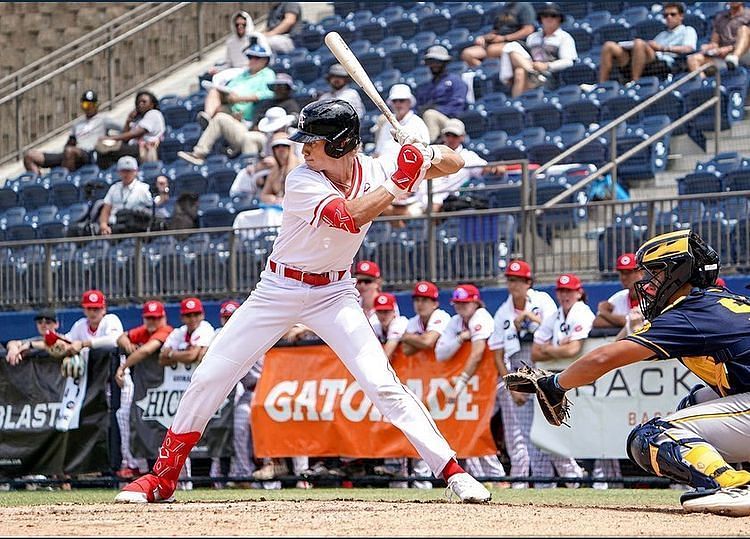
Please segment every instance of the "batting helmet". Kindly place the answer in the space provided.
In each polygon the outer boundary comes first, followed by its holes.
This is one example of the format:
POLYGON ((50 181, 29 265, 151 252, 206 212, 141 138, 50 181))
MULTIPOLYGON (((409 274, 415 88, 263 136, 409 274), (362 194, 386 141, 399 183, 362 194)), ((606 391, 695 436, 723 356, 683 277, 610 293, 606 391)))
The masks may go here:
POLYGON ((699 288, 705 288, 714 284, 720 268, 719 257, 715 250, 702 240, 698 234, 688 229, 659 235, 643 244, 636 253, 636 261, 644 271, 644 278, 635 284, 641 310, 646 319, 651 320, 660 314, 669 304, 671 298, 682 286, 688 283, 699 288))
POLYGON ((295 142, 305 143, 320 140, 326 140, 325 151, 327 155, 336 159, 340 158, 358 146, 360 142, 360 123, 357 113, 349 103, 338 99, 313 102, 304 107, 300 112, 297 131, 288 138, 295 142))

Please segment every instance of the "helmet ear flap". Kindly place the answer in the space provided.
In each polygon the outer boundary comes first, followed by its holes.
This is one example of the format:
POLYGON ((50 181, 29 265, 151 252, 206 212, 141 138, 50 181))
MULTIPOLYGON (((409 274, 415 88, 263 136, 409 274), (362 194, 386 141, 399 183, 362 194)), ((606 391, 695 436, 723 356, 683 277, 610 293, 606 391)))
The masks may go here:
POLYGON ((690 283, 700 288, 705 288, 714 285, 720 269, 720 262, 718 253, 699 236, 693 232, 690 236, 689 240, 694 260, 690 283))

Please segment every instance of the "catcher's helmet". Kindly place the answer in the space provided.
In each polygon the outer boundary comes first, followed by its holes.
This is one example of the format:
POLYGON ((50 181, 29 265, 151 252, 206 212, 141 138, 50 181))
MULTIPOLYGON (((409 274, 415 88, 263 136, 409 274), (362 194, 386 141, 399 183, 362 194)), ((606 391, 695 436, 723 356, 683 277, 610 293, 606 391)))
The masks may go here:
POLYGON ((636 252, 636 260, 640 268, 644 269, 644 278, 635 284, 641 310, 646 319, 651 320, 663 312, 668 305, 670 298, 687 282, 698 288, 705 288, 714 284, 719 272, 720 267, 718 254, 694 232, 689 229, 660 235, 644 243, 636 252))
POLYGON ((326 140, 325 153, 331 157, 338 159, 357 147, 360 142, 360 125, 357 113, 348 102, 337 99, 318 101, 309 104, 302 109, 299 116, 297 131, 288 138, 293 141, 303 143, 312 142, 318 140, 326 140))

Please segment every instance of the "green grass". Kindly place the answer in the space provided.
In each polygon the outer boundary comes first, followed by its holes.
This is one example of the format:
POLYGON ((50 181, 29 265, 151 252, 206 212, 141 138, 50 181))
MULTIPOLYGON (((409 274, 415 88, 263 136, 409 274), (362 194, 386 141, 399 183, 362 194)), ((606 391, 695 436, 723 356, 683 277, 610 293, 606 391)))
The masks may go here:
MULTIPOLYGON (((226 490, 198 489, 191 491, 178 491, 176 495, 178 502, 230 502, 280 500, 322 500, 403 501, 419 502, 444 500, 442 487, 430 490, 410 489, 369 489, 316 488, 311 490, 288 489, 278 490, 226 490)), ((493 503, 522 505, 617 506, 647 507, 652 506, 678 506, 679 493, 668 489, 619 489, 603 491, 588 488, 576 489, 533 490, 492 489, 493 503)), ((116 491, 109 489, 81 489, 70 491, 22 491, 0 492, 0 507, 11 507, 62 504, 95 504, 112 502, 116 491)))

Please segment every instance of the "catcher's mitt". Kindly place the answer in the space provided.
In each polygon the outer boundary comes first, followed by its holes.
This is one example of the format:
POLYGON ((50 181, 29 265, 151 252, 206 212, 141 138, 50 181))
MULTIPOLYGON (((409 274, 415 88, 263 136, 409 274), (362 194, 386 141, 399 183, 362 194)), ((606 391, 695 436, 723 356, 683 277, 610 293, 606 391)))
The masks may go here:
POLYGON ((546 370, 524 366, 517 371, 504 376, 506 387, 510 390, 537 395, 539 404, 546 419, 551 425, 558 426, 564 424, 569 426, 565 421, 569 416, 569 410, 570 404, 565 395, 565 391, 558 389, 553 381, 554 374, 546 370))

